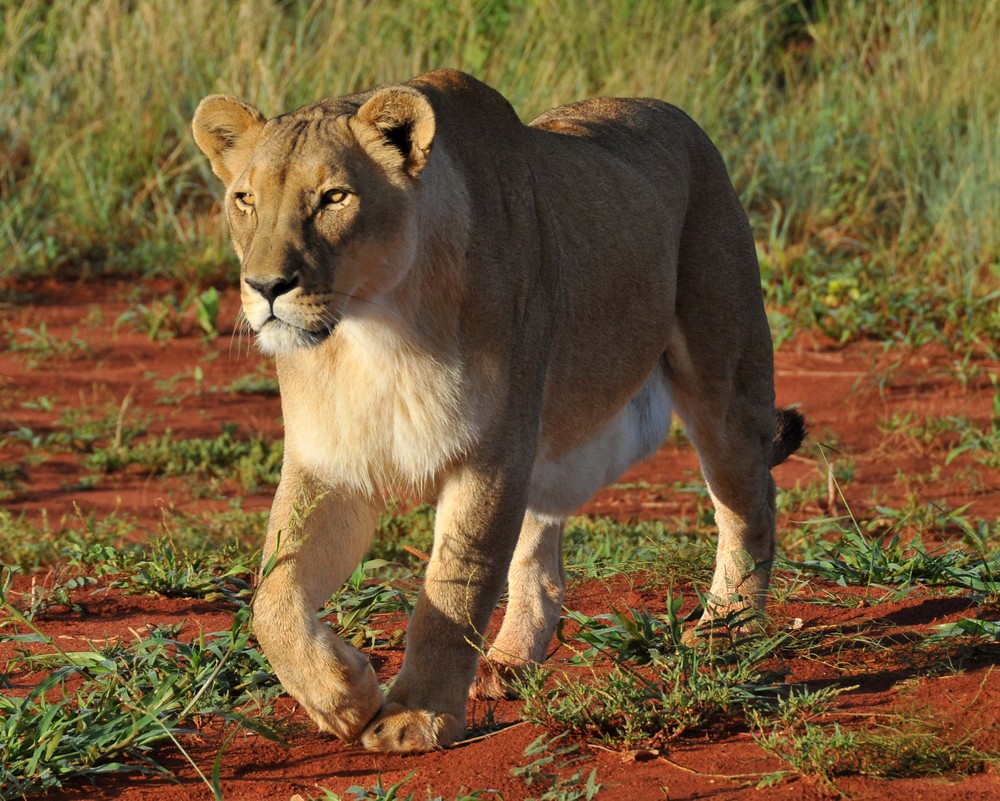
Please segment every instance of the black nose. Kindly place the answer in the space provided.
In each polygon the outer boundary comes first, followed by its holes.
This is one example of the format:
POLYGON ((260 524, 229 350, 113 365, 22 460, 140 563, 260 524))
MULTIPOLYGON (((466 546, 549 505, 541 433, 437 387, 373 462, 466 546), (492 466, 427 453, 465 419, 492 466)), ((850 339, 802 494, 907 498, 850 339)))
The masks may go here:
POLYGON ((280 296, 290 291, 299 284, 299 276, 296 274, 288 278, 282 277, 266 280, 247 278, 245 279, 246 283, 272 304, 280 296))

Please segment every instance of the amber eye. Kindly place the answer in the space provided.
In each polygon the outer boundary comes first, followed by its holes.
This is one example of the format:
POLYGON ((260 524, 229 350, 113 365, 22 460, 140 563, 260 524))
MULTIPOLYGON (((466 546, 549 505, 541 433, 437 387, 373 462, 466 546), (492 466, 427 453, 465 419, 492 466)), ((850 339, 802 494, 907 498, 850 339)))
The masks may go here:
POLYGON ((241 210, 248 211, 255 205, 255 199, 253 194, 249 192, 235 192, 234 196, 236 204, 241 210))
POLYGON ((346 190, 340 189, 331 189, 324 192, 321 197, 321 205, 324 207, 340 207, 346 205, 349 198, 349 194, 346 190))

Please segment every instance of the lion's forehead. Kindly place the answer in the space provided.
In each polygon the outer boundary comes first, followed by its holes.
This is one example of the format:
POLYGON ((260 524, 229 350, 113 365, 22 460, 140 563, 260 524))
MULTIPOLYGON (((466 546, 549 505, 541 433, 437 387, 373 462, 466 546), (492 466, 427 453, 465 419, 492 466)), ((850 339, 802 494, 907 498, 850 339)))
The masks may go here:
POLYGON ((310 178, 317 176, 322 180, 332 172, 343 172, 349 160, 347 156, 357 150, 356 142, 348 126, 349 114, 337 113, 340 109, 332 108, 329 113, 312 112, 278 118, 269 122, 258 143, 250 167, 256 176, 275 175, 283 179, 295 173, 310 178))

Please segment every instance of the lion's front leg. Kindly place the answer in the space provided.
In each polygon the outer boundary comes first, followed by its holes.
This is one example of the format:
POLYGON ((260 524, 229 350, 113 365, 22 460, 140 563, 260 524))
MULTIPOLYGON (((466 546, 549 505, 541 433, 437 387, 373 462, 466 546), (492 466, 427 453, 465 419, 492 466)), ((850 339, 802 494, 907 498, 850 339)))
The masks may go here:
POLYGON ((484 631, 499 598, 524 514, 525 489, 506 477, 487 475, 466 467, 449 478, 439 501, 434 550, 425 582, 408 628, 404 665, 388 695, 386 707, 361 738, 364 745, 371 750, 403 752, 425 751, 451 744, 463 735, 469 689, 474 679, 484 631))
POLYGON ((264 552, 262 576, 253 603, 253 631, 286 691, 301 703, 320 728, 348 740, 356 738, 382 707, 382 695, 374 672, 365 656, 334 634, 330 627, 317 620, 316 611, 355 568, 371 539, 375 525, 375 511, 366 500, 324 489, 303 475, 292 463, 286 462, 272 509, 264 552))

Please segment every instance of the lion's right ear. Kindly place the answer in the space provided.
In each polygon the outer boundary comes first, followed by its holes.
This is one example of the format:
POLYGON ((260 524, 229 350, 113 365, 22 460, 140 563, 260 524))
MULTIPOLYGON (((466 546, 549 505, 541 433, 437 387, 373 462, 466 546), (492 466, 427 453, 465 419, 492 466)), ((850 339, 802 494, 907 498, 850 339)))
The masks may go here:
POLYGON ((257 109, 232 96, 216 94, 205 97, 199 104, 193 118, 192 127, 195 141, 209 159, 213 172, 227 185, 244 170, 259 135, 266 121, 257 109))

